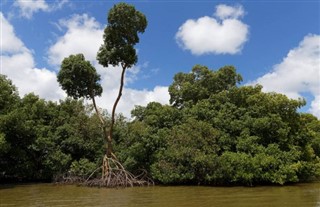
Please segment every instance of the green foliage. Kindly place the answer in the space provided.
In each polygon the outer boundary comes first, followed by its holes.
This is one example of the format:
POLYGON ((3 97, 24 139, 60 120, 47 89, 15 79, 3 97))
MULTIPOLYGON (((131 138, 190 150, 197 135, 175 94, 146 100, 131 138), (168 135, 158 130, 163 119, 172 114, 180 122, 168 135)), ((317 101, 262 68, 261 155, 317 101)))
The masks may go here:
POLYGON ((130 123, 120 122, 122 120, 118 120, 116 125, 115 134, 115 144, 117 156, 122 162, 125 166, 128 171, 133 172, 141 169, 145 169, 149 171, 149 168, 154 159, 153 155, 156 150, 159 149, 161 141, 159 135, 151 133, 152 128, 143 123, 138 121, 130 123))
MULTIPOLYGON (((305 104, 305 100, 292 100, 283 95, 274 93, 264 93, 261 86, 236 86, 237 80, 234 68, 229 66, 227 72, 217 75, 224 70, 212 71, 201 67, 197 73, 206 75, 200 75, 180 74, 186 80, 173 94, 174 100, 180 100, 169 105, 152 102, 145 107, 137 106, 132 112, 133 119, 129 121, 119 114, 115 123, 113 142, 117 158, 133 173, 141 169, 146 169, 157 182, 165 184, 244 185, 269 184, 283 184, 320 179, 320 120, 309 114, 298 113, 297 109, 305 104), (198 91, 205 95, 188 95, 186 88, 193 89, 189 92, 198 91), (207 85, 206 83, 214 80, 225 86, 212 86, 213 82, 207 85), (206 81, 200 82, 205 77, 206 81)), ((0 92, 9 97, 2 97, 2 110, 0 114, 0 179, 16 178, 41 179, 50 179, 56 176, 67 173, 84 178, 93 172, 102 162, 104 140, 100 128, 99 116, 92 114, 92 106, 85 106, 81 100, 67 99, 59 103, 47 102, 31 93, 20 99, 12 82, 3 77, 0 82, 6 90, 0 92)), ((110 118, 105 114, 106 125, 110 124, 110 118)))
MULTIPOLYGON (((58 103, 48 102, 31 93, 21 99, 18 97, 14 98, 16 103, 10 107, 5 106, 6 112, 0 115, 0 179, 51 179, 56 176, 66 173, 69 169, 72 162, 77 160, 86 159, 94 163, 98 163, 103 154, 101 147, 103 144, 103 140, 98 123, 100 122, 97 117, 92 115, 92 107, 88 107, 84 106, 82 101, 67 99, 58 103)), ((12 83, 8 80, 7 83, 12 83)))
POLYGON ((5 135, 2 133, 0 133, 0 155, 3 154, 4 154, 9 151, 10 147, 10 146, 9 142, 8 144, 5 138, 5 135))
POLYGON ((78 161, 73 161, 70 167, 70 171, 68 171, 72 174, 70 175, 74 175, 79 176, 85 179, 92 173, 97 169, 97 167, 96 163, 91 162, 87 159, 86 158, 82 158, 78 161))
POLYGON ((170 103, 177 107, 182 107, 188 104, 195 104, 200 100, 209 98, 211 94, 215 94, 222 91, 227 90, 233 87, 242 80, 242 77, 238 74, 233 66, 226 66, 214 72, 208 69, 206 66, 197 65, 193 67, 193 68, 191 73, 179 73, 174 76, 174 80, 173 84, 169 86, 170 99, 170 103))
POLYGON ((42 178, 50 179, 56 176, 60 176, 60 175, 65 173, 69 168, 72 158, 70 154, 67 154, 58 149, 54 149, 56 150, 50 152, 44 157, 42 157, 43 159, 41 163, 42 165, 43 163, 43 177, 39 177, 42 178))
POLYGON ((5 113, 8 111, 9 111, 18 103, 19 99, 18 93, 16 87, 12 84, 11 80, 7 79, 6 76, 0 74, 0 89, 1 87, 0 94, 0 115, 5 113))
POLYGON ((104 31, 104 37, 103 35, 104 43, 100 48, 97 57, 97 59, 102 66, 108 67, 108 65, 116 66, 120 63, 127 68, 133 66, 137 61, 137 57, 134 45, 139 42, 138 33, 143 33, 147 25, 147 21, 145 15, 135 9, 135 7, 124 3, 120 3, 115 5, 109 12, 108 17, 108 24, 104 31))
POLYGON ((303 126, 307 132, 310 136, 311 138, 311 146, 313 150, 314 155, 320 157, 320 120, 319 120, 315 117, 309 114, 305 114, 302 116, 303 126))
POLYGON ((212 172, 214 168, 214 160, 219 149, 217 143, 217 139, 219 136, 219 132, 214 129, 207 123, 189 118, 186 123, 173 127, 167 138, 167 146, 164 150, 159 150, 156 155, 158 160, 151 166, 153 176, 163 183, 201 183, 205 184, 207 178, 212 172))
POLYGON ((236 83, 241 80, 233 67, 228 66, 213 72, 202 66, 195 66, 191 74, 178 73, 169 89, 171 97, 172 106, 162 105, 158 103, 150 103, 145 107, 136 107, 132 114, 135 119, 130 125, 136 127, 127 129, 126 135, 136 134, 129 144, 125 142, 121 152, 127 151, 121 159, 133 162, 135 166, 143 166, 151 172, 152 177, 160 183, 171 184, 231 184, 251 185, 260 184, 285 184, 319 178, 319 167, 320 121, 310 114, 301 114, 296 111, 305 104, 305 100, 292 100, 283 95, 274 93, 263 93, 261 85, 237 87, 236 83))
POLYGON ((63 89, 67 92, 68 96, 75 98, 75 99, 80 98, 92 98, 96 96, 100 96, 102 92, 102 88, 99 83, 100 79, 100 75, 97 74, 96 69, 92 66, 90 62, 85 60, 83 54, 79 54, 75 55, 71 55, 67 58, 65 58, 62 62, 61 68, 57 76, 58 81, 63 89))
POLYGON ((134 119, 137 121, 143 121, 154 128, 169 128, 177 124, 181 118, 182 118, 181 113, 178 109, 168 106, 162 106, 160 103, 152 102, 145 107, 137 106, 132 112, 132 116, 136 118, 134 119))

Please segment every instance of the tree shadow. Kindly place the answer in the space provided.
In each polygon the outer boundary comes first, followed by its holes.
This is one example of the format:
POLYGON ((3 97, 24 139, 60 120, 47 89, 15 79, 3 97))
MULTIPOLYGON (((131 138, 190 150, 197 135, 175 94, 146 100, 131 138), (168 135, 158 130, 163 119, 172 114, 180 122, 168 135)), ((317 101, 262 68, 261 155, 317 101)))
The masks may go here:
POLYGON ((0 190, 9 189, 11 189, 15 187, 17 185, 13 184, 0 184, 0 190))

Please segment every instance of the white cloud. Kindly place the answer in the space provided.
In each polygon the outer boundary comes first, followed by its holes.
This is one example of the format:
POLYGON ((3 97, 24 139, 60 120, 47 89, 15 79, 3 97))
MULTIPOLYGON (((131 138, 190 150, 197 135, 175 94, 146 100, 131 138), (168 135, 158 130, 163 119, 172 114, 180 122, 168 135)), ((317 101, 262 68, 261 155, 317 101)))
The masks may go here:
POLYGON ((41 10, 44 11, 48 11, 49 9, 49 7, 47 3, 43 0, 18 0, 14 2, 14 6, 18 7, 19 8, 21 12, 21 16, 22 16, 29 19, 32 17, 33 13, 37 12, 41 10))
POLYGON ((68 0, 59 0, 54 4, 52 5, 50 10, 52 11, 60 9, 66 4, 70 1, 68 0))
POLYGON ((234 54, 239 53, 242 49, 244 44, 248 39, 249 30, 249 26, 245 24, 237 18, 244 16, 244 9, 240 6, 232 7, 224 5, 217 5, 215 15, 217 18, 205 16, 200 18, 196 20, 190 19, 185 22, 179 29, 176 35, 177 42, 182 48, 186 50, 190 50, 192 54, 197 55, 207 54, 211 53, 216 54, 234 54))
POLYGON ((295 99, 303 97, 303 94, 310 94, 313 96, 313 100, 311 104, 310 112, 320 118, 320 35, 311 35, 311 34, 304 37, 304 39, 300 42, 299 46, 289 51, 287 55, 280 64, 274 66, 272 71, 259 78, 251 84, 259 83, 263 86, 263 90, 267 92, 273 91, 285 94, 290 98, 294 98, 295 99))
POLYGON ((221 19, 227 19, 229 18, 236 19, 240 17, 243 17, 245 12, 244 11, 243 7, 240 5, 233 7, 227 5, 221 4, 222 5, 218 5, 216 8, 215 16, 221 19))
MULTIPOLYGON (((137 105, 146 106, 150 102, 155 101, 164 104, 169 104, 169 98, 168 87, 164 86, 156 86, 151 90, 137 90, 129 88, 123 88, 123 94, 117 107, 116 113, 122 113, 125 117, 130 117, 132 108, 137 105)), ((100 107, 107 109, 109 113, 110 113, 118 93, 118 88, 109 89, 103 88, 106 89, 101 97, 97 98, 97 102, 100 107)))
POLYGON ((44 68, 40 69, 35 67, 34 59, 31 52, 15 34, 12 25, 6 20, 0 11, 0 16, 3 30, 1 30, 1 37, 5 42, 1 41, 1 46, 3 46, 3 50, 1 50, 1 73, 9 77, 18 88, 20 95, 24 95, 28 93, 33 92, 43 98, 47 98, 51 100, 58 100, 64 96, 64 92, 60 89, 56 80, 56 74, 49 70, 44 68), (12 45, 12 48, 8 47, 8 45, 12 45))
POLYGON ((49 50, 49 63, 55 65, 60 65, 63 59, 68 56, 72 54, 83 53, 87 59, 91 61, 95 61, 97 52, 99 48, 103 41, 103 28, 93 17, 89 17, 86 13, 82 15, 73 15, 70 19, 66 19, 60 20, 58 25, 61 29, 66 28, 66 33, 61 37, 57 41, 49 50))
MULTIPOLYGON (((63 59, 71 54, 83 53, 87 60, 91 61, 96 68, 102 79, 101 81, 104 91, 101 97, 97 99, 99 106, 106 109, 110 112, 117 95, 120 83, 121 67, 111 67, 105 68, 98 64, 96 60, 96 54, 102 42, 103 26, 94 19, 85 14, 83 15, 75 15, 69 19, 60 21, 58 25, 67 31, 49 48, 48 55, 48 60, 54 67, 58 67, 63 59)), ((56 100, 66 97, 65 93, 61 90, 56 79, 56 73, 45 68, 40 69, 35 67, 34 57, 32 53, 16 35, 13 27, 0 11, 0 16, 2 24, 1 37, 6 41, 1 42, 1 73, 8 76, 18 88, 20 95, 24 95, 28 93, 33 92, 43 98, 50 100, 56 100)), ((117 113, 121 113, 130 118, 130 113, 135 105, 145 105, 152 101, 156 101, 165 104, 169 102, 168 87, 156 86, 151 90, 136 90, 128 87, 128 83, 132 83, 138 79, 141 68, 149 67, 147 63, 146 64, 138 65, 131 68, 126 72, 125 86, 122 97, 117 108, 117 113)))
POLYGON ((311 103, 311 106, 309 112, 311 113, 320 119, 320 95, 316 95, 314 99, 311 103))
POLYGON ((18 8, 19 8, 21 16, 26 18, 28 19, 32 18, 33 14, 40 11, 47 12, 49 12, 57 10, 62 8, 68 1, 69 0, 59 0, 52 2, 54 3, 49 4, 44 0, 16 0, 13 5, 18 8))
POLYGON ((1 52, 4 53, 12 53, 17 52, 22 50, 27 51, 27 50, 24 46, 21 40, 14 35, 14 30, 12 26, 5 18, 1 12, 0 11, 1 29, 1 37, 0 42, 1 52))
MULTIPOLYGON (((98 64, 96 60, 96 56, 100 46, 103 42, 103 34, 104 26, 97 22, 93 17, 89 17, 86 13, 82 15, 75 15, 68 19, 60 20, 58 26, 60 29, 64 29, 65 31, 64 35, 58 38, 56 43, 49 48, 48 57, 49 63, 59 67, 63 59, 72 54, 84 53, 86 59, 90 61, 97 70, 97 71, 101 76, 101 84, 104 90, 102 96, 102 97, 97 98, 97 102, 100 107, 106 109, 110 112, 117 96, 120 84, 121 67, 111 67, 105 68, 98 64)), ((129 83, 132 83, 138 79, 139 73, 142 68, 148 67, 148 64, 143 64, 141 65, 137 65, 127 70, 125 80, 125 87, 123 90, 123 95, 117 108, 117 113, 123 113, 125 116, 130 117, 130 113, 135 105, 145 105, 151 101, 157 101, 165 104, 169 102, 168 87, 156 86, 151 90, 138 90, 127 87, 129 83)))

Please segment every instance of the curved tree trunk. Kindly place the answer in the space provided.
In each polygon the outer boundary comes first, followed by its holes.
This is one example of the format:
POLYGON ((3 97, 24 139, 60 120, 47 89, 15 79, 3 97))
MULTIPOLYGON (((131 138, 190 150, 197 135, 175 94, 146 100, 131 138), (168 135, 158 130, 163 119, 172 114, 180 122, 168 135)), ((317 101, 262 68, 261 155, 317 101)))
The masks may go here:
POLYGON ((116 161, 117 160, 114 154, 113 153, 112 141, 113 137, 113 131, 115 120, 115 111, 119 101, 122 95, 122 92, 124 84, 124 77, 126 68, 123 64, 122 66, 122 70, 120 86, 117 98, 113 106, 111 118, 111 122, 108 135, 107 134, 107 130, 104 126, 104 131, 107 143, 106 149, 106 153, 103 159, 102 172, 102 179, 104 183, 108 186, 110 181, 111 175, 111 166, 110 160, 118 165, 117 166, 117 167, 124 170, 123 166, 116 161))
POLYGON ((102 175, 101 179, 96 180, 96 179, 89 180, 91 176, 96 170, 93 172, 85 182, 85 184, 90 186, 109 187, 117 187, 121 186, 124 187, 133 186, 154 185, 154 182, 147 175, 144 171, 141 174, 136 176, 129 172, 125 170, 125 169, 113 153, 112 143, 114 123, 115 123, 115 114, 116 108, 119 102, 122 95, 122 91, 124 86, 124 77, 126 69, 126 65, 124 63, 122 66, 122 70, 120 86, 117 98, 113 106, 111 118, 111 122, 109 130, 106 126, 106 123, 101 114, 96 104, 93 92, 91 92, 91 96, 96 113, 97 114, 102 126, 107 146, 106 147, 106 152, 103 158, 103 162, 102 167, 97 169, 102 169, 102 175))
POLYGON ((121 77, 120 86, 117 98, 113 106, 111 118, 111 122, 109 130, 109 134, 107 138, 107 152, 106 154, 108 158, 114 156, 113 153, 112 143, 113 135, 113 131, 115 120, 115 114, 116 108, 120 99, 122 95, 122 92, 124 84, 124 77, 126 69, 126 66, 124 65, 122 65, 122 70, 121 77))

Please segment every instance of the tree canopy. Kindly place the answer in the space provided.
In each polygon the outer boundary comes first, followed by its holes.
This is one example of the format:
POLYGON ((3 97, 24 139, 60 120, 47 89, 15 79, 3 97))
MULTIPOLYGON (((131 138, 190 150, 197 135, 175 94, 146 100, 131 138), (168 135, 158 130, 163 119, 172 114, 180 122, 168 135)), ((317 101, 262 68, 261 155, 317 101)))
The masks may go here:
POLYGON ((58 81, 63 89, 67 92, 68 96, 72 97, 76 99, 81 98, 89 98, 91 99, 96 96, 100 96, 103 90, 99 82, 100 80, 100 75, 97 74, 96 69, 92 66, 90 62, 85 60, 84 54, 78 54, 76 55, 71 55, 62 61, 61 68, 57 76, 58 81))
POLYGON ((19 98, 17 89, 16 88, 12 83, 11 80, 7 79, 7 77, 3 75, 0 74, 0 89, 1 87, 0 96, 0 114, 2 114, 13 108, 19 98))
POLYGON ((209 70, 206 66, 197 65, 192 68, 191 73, 177 73, 174 77, 174 82, 170 85, 169 89, 170 97, 170 103, 177 107, 182 107, 187 104, 196 104, 199 100, 209 98, 211 94, 215 94, 224 90, 227 90, 233 87, 242 80, 241 74, 237 74, 235 68, 232 66, 225 66, 214 72, 209 70))
POLYGON ((125 68, 129 68, 133 66, 138 60, 134 46, 139 40, 138 33, 143 33, 147 25, 147 20, 144 14, 136 10, 134 6, 123 3, 117 4, 109 11, 107 21, 108 19, 108 24, 104 31, 103 39, 104 41, 99 50, 97 55, 97 59, 99 63, 105 67, 107 67, 110 65, 117 66, 120 64, 125 68))

